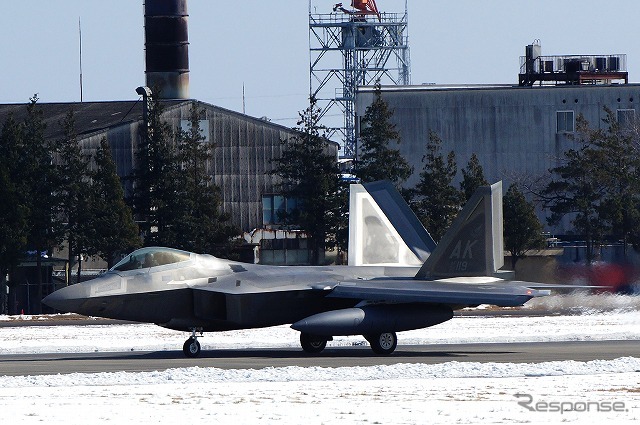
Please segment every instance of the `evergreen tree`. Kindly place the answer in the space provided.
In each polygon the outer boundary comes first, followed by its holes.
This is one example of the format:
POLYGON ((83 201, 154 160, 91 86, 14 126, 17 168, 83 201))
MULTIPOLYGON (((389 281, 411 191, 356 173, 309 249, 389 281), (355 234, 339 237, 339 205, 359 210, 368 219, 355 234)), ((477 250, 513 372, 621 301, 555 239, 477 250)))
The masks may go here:
POLYGON ((106 261, 109 268, 114 265, 116 254, 130 251, 140 246, 141 242, 138 232, 138 227, 134 220, 130 209, 124 201, 124 193, 120 179, 117 174, 116 165, 112 157, 111 151, 107 140, 103 138, 95 157, 95 169, 91 174, 91 194, 89 203, 92 219, 87 227, 91 231, 87 251, 88 255, 98 255, 106 261))
POLYGON ((587 252, 587 262, 591 262, 594 253, 593 249, 601 240, 607 229, 603 222, 599 218, 598 214, 604 191, 604 185, 592 178, 597 172, 594 160, 595 151, 588 149, 588 145, 584 144, 577 149, 570 149, 564 153, 565 163, 549 170, 558 176, 547 185, 543 192, 544 206, 550 209, 552 215, 547 219, 550 225, 557 225, 566 214, 572 214, 572 223, 577 233, 585 237, 587 252))
POLYGON ((6 276, 11 275, 25 251, 27 240, 28 225, 27 221, 29 213, 28 206, 24 204, 24 197, 20 192, 20 183, 17 179, 18 174, 17 163, 21 154, 19 149, 22 144, 21 139, 21 130, 19 124, 14 120, 13 116, 9 116, 3 125, 0 137, 0 182, 0 235, 0 314, 8 314, 10 310, 7 294, 7 285, 6 276))
POLYGON ((605 109, 607 116, 603 121, 608 125, 606 129, 592 129, 581 114, 577 119, 577 135, 574 139, 577 147, 564 153, 564 163, 550 171, 558 176, 548 184, 542 193, 544 204, 552 213, 548 220, 550 224, 557 224, 565 215, 570 215, 575 231, 584 237, 587 245, 587 262, 592 262, 594 249, 608 233, 626 241, 635 241, 640 232, 639 195, 640 160, 631 132, 627 132, 619 126, 610 110, 605 109))
POLYGON ((517 185, 512 184, 503 198, 504 240, 505 249, 510 252, 512 269, 514 269, 518 260, 525 257, 526 253, 530 250, 543 248, 545 243, 542 233, 543 228, 535 213, 535 209, 533 205, 526 201, 524 194, 518 189, 517 185))
POLYGON ((60 208, 61 204, 59 194, 53 190, 59 183, 60 177, 56 172, 52 157, 53 147, 45 139, 44 133, 46 125, 43 121, 42 111, 37 107, 38 97, 34 95, 27 106, 27 115, 22 125, 22 155, 18 160, 20 192, 24 197, 22 203, 28 207, 29 213, 29 228, 28 245, 30 250, 35 251, 36 257, 37 271, 36 275, 37 299, 29 309, 32 313, 37 314, 41 312, 42 286, 42 252, 50 252, 63 241, 64 229, 60 208))
POLYGON ((179 132, 177 144, 180 164, 183 170, 182 177, 182 187, 183 193, 180 199, 180 204, 174 207, 182 209, 183 217, 175 223, 178 237, 176 246, 189 251, 208 253, 219 255, 228 255, 229 240, 240 233, 239 229, 228 223, 230 216, 220 212, 222 200, 220 190, 213 182, 212 178, 207 169, 207 164, 213 157, 214 144, 206 142, 200 126, 200 118, 204 113, 194 103, 190 112, 189 127, 186 131, 179 132))
POLYGON ((142 129, 137 156, 137 165, 134 175, 134 190, 133 203, 135 215, 140 223, 145 246, 159 245, 199 252, 228 255, 230 239, 239 233, 238 229, 228 223, 229 216, 220 212, 221 202, 220 190, 213 182, 207 171, 207 165, 213 154, 213 145, 205 142, 199 124, 201 113, 195 106, 191 109, 190 120, 190 128, 186 131, 174 131, 162 118, 162 104, 154 98, 149 113, 148 126, 142 129))
POLYGON ((393 141, 400 144, 400 137, 395 125, 391 123, 393 112, 386 101, 382 99, 380 81, 375 84, 374 99, 371 105, 367 107, 363 118, 360 133, 357 157, 355 164, 355 174, 363 182, 369 182, 386 179, 391 181, 398 188, 410 177, 413 171, 397 149, 390 148, 389 144, 393 141))
POLYGON ((585 138, 589 139, 593 149, 598 151, 597 157, 603 161, 597 165, 595 178, 606 186, 599 210, 599 216, 604 223, 608 224, 610 231, 610 236, 617 240, 621 240, 626 250, 627 243, 631 242, 638 246, 640 239, 640 154, 634 132, 618 123, 612 111, 605 107, 606 117, 602 120, 607 128, 590 129, 586 121, 579 121, 579 128, 585 138))
POLYGON ((58 177, 58 185, 53 189, 60 197, 61 204, 60 211, 65 222, 65 234, 67 243, 69 267, 77 260, 78 266, 77 278, 80 282, 82 264, 82 254, 86 254, 91 235, 87 224, 91 222, 93 218, 90 214, 89 201, 91 190, 89 182, 89 160, 83 153, 78 141, 75 126, 74 110, 70 110, 60 122, 64 135, 55 145, 55 157, 56 173, 58 177))
POLYGON ((462 195, 452 184, 457 172, 457 167, 453 150, 444 158, 441 153, 442 139, 434 132, 430 132, 427 147, 427 154, 423 157, 424 168, 420 175, 420 181, 412 191, 412 206, 417 215, 436 242, 440 240, 461 209, 462 195))
POLYGON ((181 217, 181 210, 174 207, 179 204, 182 189, 180 185, 181 171, 176 148, 173 142, 173 133, 171 127, 161 119, 163 109, 159 100, 153 97, 149 110, 148 125, 141 128, 138 147, 136 154, 136 167, 133 173, 133 194, 131 202, 136 220, 139 224, 145 246, 157 245, 175 247, 177 240, 177 233, 174 225, 178 220, 176 216, 181 217))
POLYGON ((309 107, 299 114, 298 127, 294 128, 296 135, 283 141, 284 149, 280 158, 273 161, 275 165, 272 174, 278 175, 283 181, 278 187, 287 199, 297 200, 298 206, 289 217, 283 217, 287 223, 297 223, 308 235, 308 241, 311 252, 311 264, 318 265, 326 249, 337 245, 336 236, 344 222, 346 203, 345 190, 339 176, 339 170, 336 156, 330 153, 329 142, 325 136, 325 128, 319 123, 320 110, 316 105, 316 101, 312 97, 309 107))
POLYGON ((466 201, 468 201, 478 187, 484 186, 489 184, 484 176, 483 169, 478 159, 477 155, 473 153, 467 165, 467 167, 462 169, 462 180, 460 184, 460 189, 466 201))

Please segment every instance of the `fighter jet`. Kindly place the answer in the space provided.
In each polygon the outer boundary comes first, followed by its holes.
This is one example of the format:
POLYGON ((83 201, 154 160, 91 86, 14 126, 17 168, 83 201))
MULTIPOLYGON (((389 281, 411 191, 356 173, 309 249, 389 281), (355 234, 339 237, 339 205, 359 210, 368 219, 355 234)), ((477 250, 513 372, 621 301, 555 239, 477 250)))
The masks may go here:
POLYGON ((168 328, 192 333, 183 346, 185 356, 196 357, 202 352, 197 338, 207 332, 255 328, 287 324, 300 332, 300 345, 306 353, 320 353, 335 335, 363 335, 376 354, 390 355, 397 347, 397 332, 433 326, 452 319, 454 310, 484 304, 500 306, 520 306, 532 298, 549 294, 548 285, 513 280, 499 270, 503 263, 502 216, 502 186, 500 182, 477 190, 437 246, 396 190, 388 181, 361 185, 352 185, 350 197, 350 241, 348 266, 273 266, 241 263, 206 255, 159 247, 142 248, 128 255, 107 272, 92 280, 62 288, 46 297, 42 302, 57 310, 107 318, 152 323, 168 328))

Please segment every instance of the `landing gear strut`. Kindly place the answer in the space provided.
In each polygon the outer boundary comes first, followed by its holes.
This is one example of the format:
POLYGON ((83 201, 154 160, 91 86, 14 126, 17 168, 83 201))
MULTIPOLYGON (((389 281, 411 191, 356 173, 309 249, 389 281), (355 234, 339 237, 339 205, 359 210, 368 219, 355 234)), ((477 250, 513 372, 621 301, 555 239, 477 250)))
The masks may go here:
POLYGON ((200 344, 197 339, 198 338, 197 333, 199 333, 202 337, 202 329, 194 328, 191 329, 192 333, 191 337, 186 340, 183 346, 183 352, 185 356, 190 358, 194 358, 199 356, 201 352, 201 348, 200 344))

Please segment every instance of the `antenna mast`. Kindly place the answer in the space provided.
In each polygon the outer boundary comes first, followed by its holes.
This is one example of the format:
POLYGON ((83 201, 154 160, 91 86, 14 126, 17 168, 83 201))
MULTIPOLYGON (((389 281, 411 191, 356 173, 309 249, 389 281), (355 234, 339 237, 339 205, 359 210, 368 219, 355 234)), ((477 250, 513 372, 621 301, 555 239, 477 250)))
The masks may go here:
POLYGON ((82 62, 82 40, 81 23, 81 19, 80 16, 78 21, 79 23, 78 27, 79 29, 79 62, 80 80, 79 78, 80 86, 80 100, 81 104, 83 101, 83 83, 82 62))

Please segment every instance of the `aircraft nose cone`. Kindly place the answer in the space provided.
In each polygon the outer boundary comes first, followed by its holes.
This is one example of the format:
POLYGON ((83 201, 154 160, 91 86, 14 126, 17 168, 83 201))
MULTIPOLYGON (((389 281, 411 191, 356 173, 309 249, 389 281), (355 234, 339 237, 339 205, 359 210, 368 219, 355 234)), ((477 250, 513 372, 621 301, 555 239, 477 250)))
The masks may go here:
POLYGON ((78 313, 82 305, 87 299, 86 291, 82 284, 76 284, 60 289, 45 297, 42 301, 44 304, 50 307, 63 312, 73 312, 78 313))

